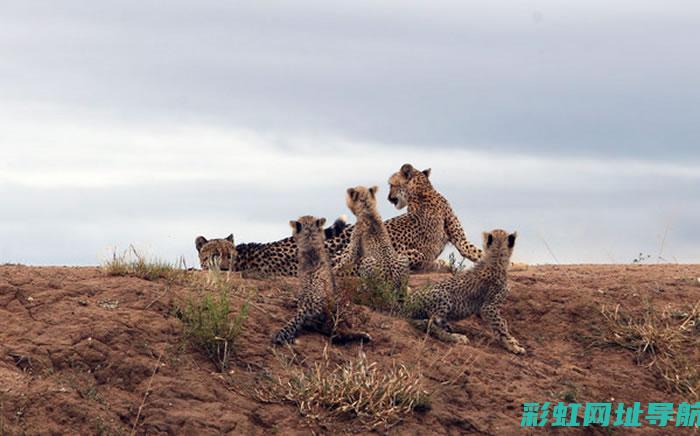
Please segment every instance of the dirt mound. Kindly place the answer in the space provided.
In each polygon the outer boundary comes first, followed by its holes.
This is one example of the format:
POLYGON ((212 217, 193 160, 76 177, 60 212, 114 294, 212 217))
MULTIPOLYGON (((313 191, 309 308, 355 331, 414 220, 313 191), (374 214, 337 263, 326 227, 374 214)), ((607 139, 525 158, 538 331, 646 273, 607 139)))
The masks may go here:
MULTIPOLYGON (((293 312, 295 279, 235 279, 242 289, 258 289, 229 370, 222 375, 204 355, 189 348, 182 338, 182 325, 175 312, 176 303, 193 292, 192 288, 169 280, 148 281, 133 277, 112 277, 97 268, 30 267, 9 265, 0 267, 0 434, 131 434, 206 434, 335 433, 368 431, 367 425, 352 417, 331 419, 303 417, 295 404, 284 398, 284 378, 292 371, 310 367, 324 359, 334 364, 356 357, 361 350, 382 369, 401 364, 421 372, 423 388, 430 394, 430 410, 411 414, 387 431, 412 434, 508 434, 518 432, 523 402, 554 401, 677 402, 696 400, 690 394, 672 393, 646 366, 636 364, 634 352, 620 347, 590 347, 590 338, 604 326, 600 308, 619 304, 634 313, 649 303, 656 307, 681 307, 700 301, 700 265, 562 266, 533 267, 512 274, 513 291, 504 308, 513 333, 528 351, 522 358, 505 352, 476 318, 460 323, 472 332, 470 345, 449 345, 424 337, 401 320, 365 309, 365 327, 375 338, 370 344, 327 347, 327 338, 316 334, 302 335, 292 349, 271 347, 271 336, 293 312)), ((444 274, 412 276, 412 286, 444 278, 444 274)), ((639 432, 658 433, 658 428, 642 427, 639 432)), ((234 305, 243 303, 243 297, 231 296, 234 305)))

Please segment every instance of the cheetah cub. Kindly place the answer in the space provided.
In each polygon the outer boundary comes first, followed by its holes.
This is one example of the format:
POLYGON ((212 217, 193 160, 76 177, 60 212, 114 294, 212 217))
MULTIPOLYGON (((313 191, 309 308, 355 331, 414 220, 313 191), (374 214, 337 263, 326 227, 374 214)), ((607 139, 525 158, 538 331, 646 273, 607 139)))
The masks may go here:
POLYGON ((433 336, 446 341, 455 342, 467 342, 466 336, 452 332, 448 320, 460 320, 477 313, 490 327, 507 350, 516 354, 522 354, 526 351, 509 332, 506 321, 501 315, 499 310, 508 292, 507 274, 517 234, 509 234, 502 229, 484 233, 484 255, 472 269, 459 273, 448 279, 421 290, 417 290, 409 295, 405 308, 405 314, 411 319, 414 326, 424 331, 428 329, 433 336))
POLYGON ((356 223, 348 245, 336 261, 334 272, 349 272, 356 273, 362 276, 372 275, 390 283, 395 291, 403 288, 407 282, 409 271, 407 258, 399 256, 393 246, 388 232, 376 206, 376 199, 377 185, 370 188, 358 186, 347 189, 346 202, 348 207, 356 217, 356 223))
POLYGON ((347 318, 342 316, 343 303, 340 299, 336 289, 334 277, 331 270, 327 251, 324 245, 324 230, 325 218, 316 218, 312 216, 302 216, 296 221, 289 222, 293 230, 293 236, 297 245, 298 273, 301 291, 297 301, 297 314, 275 336, 273 341, 276 345, 292 342, 300 330, 305 327, 322 333, 331 337, 333 342, 339 343, 357 340, 362 341, 368 341, 372 338, 366 333, 349 331, 350 326, 347 318))

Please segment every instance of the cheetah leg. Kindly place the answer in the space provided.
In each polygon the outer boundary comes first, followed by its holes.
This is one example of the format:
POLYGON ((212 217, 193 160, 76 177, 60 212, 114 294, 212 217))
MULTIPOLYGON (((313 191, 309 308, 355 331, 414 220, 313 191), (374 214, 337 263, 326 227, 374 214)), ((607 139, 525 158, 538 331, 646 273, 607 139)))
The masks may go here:
POLYGON ((299 331, 306 324, 319 318, 322 314, 322 307, 319 305, 315 305, 310 308, 303 308, 304 304, 300 304, 300 308, 295 315, 274 337, 273 342, 278 345, 293 342, 299 331))
POLYGON ((414 249, 407 249, 400 251, 400 255, 408 265, 411 270, 419 270, 423 268, 425 261, 426 263, 425 256, 422 252, 414 249))
POLYGON ((409 275, 409 261, 407 257, 403 255, 398 255, 395 263, 392 268, 392 280, 397 291, 402 294, 405 294, 406 288, 408 283, 409 275))
POLYGON ((329 336, 333 344, 344 344, 352 342, 369 342, 373 339, 368 333, 361 331, 355 331, 351 329, 351 325, 343 321, 347 315, 341 310, 339 310, 336 305, 335 313, 330 316, 324 317, 322 321, 315 326, 315 330, 327 336, 329 336))
POLYGON ((480 260, 483 255, 483 251, 479 248, 467 240, 463 229, 458 219, 452 210, 449 210, 445 220, 445 230, 449 240, 457 249, 462 256, 474 262, 480 260))
POLYGON ((444 323, 442 327, 438 325, 435 321, 425 320, 409 320, 409 322, 413 327, 422 332, 426 332, 433 337, 444 342, 453 343, 460 343, 464 344, 469 343, 469 339, 463 334, 452 333, 450 326, 444 323))
POLYGON ((349 276, 357 274, 356 262, 360 259, 357 241, 354 237, 345 248, 334 260, 333 272, 336 276, 341 275, 349 276))
POLYGON ((500 314, 499 306, 495 304, 487 304, 482 307, 480 313, 482 319, 488 323, 490 327, 497 336, 502 345, 509 351, 515 354, 524 354, 525 350, 512 335, 508 331, 507 321, 500 314))
POLYGON ((358 332, 346 330, 341 330, 343 331, 338 331, 331 336, 331 340, 333 344, 343 344, 351 342, 369 342, 373 339, 368 333, 364 332, 358 332))

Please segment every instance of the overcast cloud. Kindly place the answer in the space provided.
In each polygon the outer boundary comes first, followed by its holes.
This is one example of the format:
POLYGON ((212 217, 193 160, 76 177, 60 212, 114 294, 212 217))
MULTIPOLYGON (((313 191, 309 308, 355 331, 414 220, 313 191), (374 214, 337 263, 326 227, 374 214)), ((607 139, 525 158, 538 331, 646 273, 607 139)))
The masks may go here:
MULTIPOLYGON (((195 258, 193 242, 195 235, 224 236, 233 231, 238 242, 274 240, 288 235, 287 220, 307 213, 333 218, 347 212, 342 194, 347 186, 378 184, 385 199, 387 177, 405 162, 433 169, 433 183, 451 201, 470 239, 480 242, 480 231, 498 227, 519 230, 518 259, 529 262, 629 262, 641 252, 671 261, 700 262, 700 204, 700 3, 692 1, 482 2, 335 2, 25 1, 0 5, 0 262, 43 264, 95 264, 115 247, 122 249, 132 243, 168 260, 183 254, 191 265, 195 258)), ((384 200, 379 207, 385 219, 398 213, 384 200)))

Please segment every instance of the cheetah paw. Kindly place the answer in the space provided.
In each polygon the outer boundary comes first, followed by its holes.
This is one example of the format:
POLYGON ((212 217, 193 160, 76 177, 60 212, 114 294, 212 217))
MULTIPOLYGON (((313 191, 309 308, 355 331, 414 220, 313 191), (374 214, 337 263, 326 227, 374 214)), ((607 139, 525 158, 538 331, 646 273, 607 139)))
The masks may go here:
POLYGON ((525 348, 520 345, 515 339, 505 342, 505 346, 507 350, 513 353, 518 355, 522 355, 526 352, 525 348))
POLYGON ((460 344, 468 344, 470 343, 469 339, 466 335, 455 333, 450 333, 451 336, 455 341, 456 342, 460 344))

